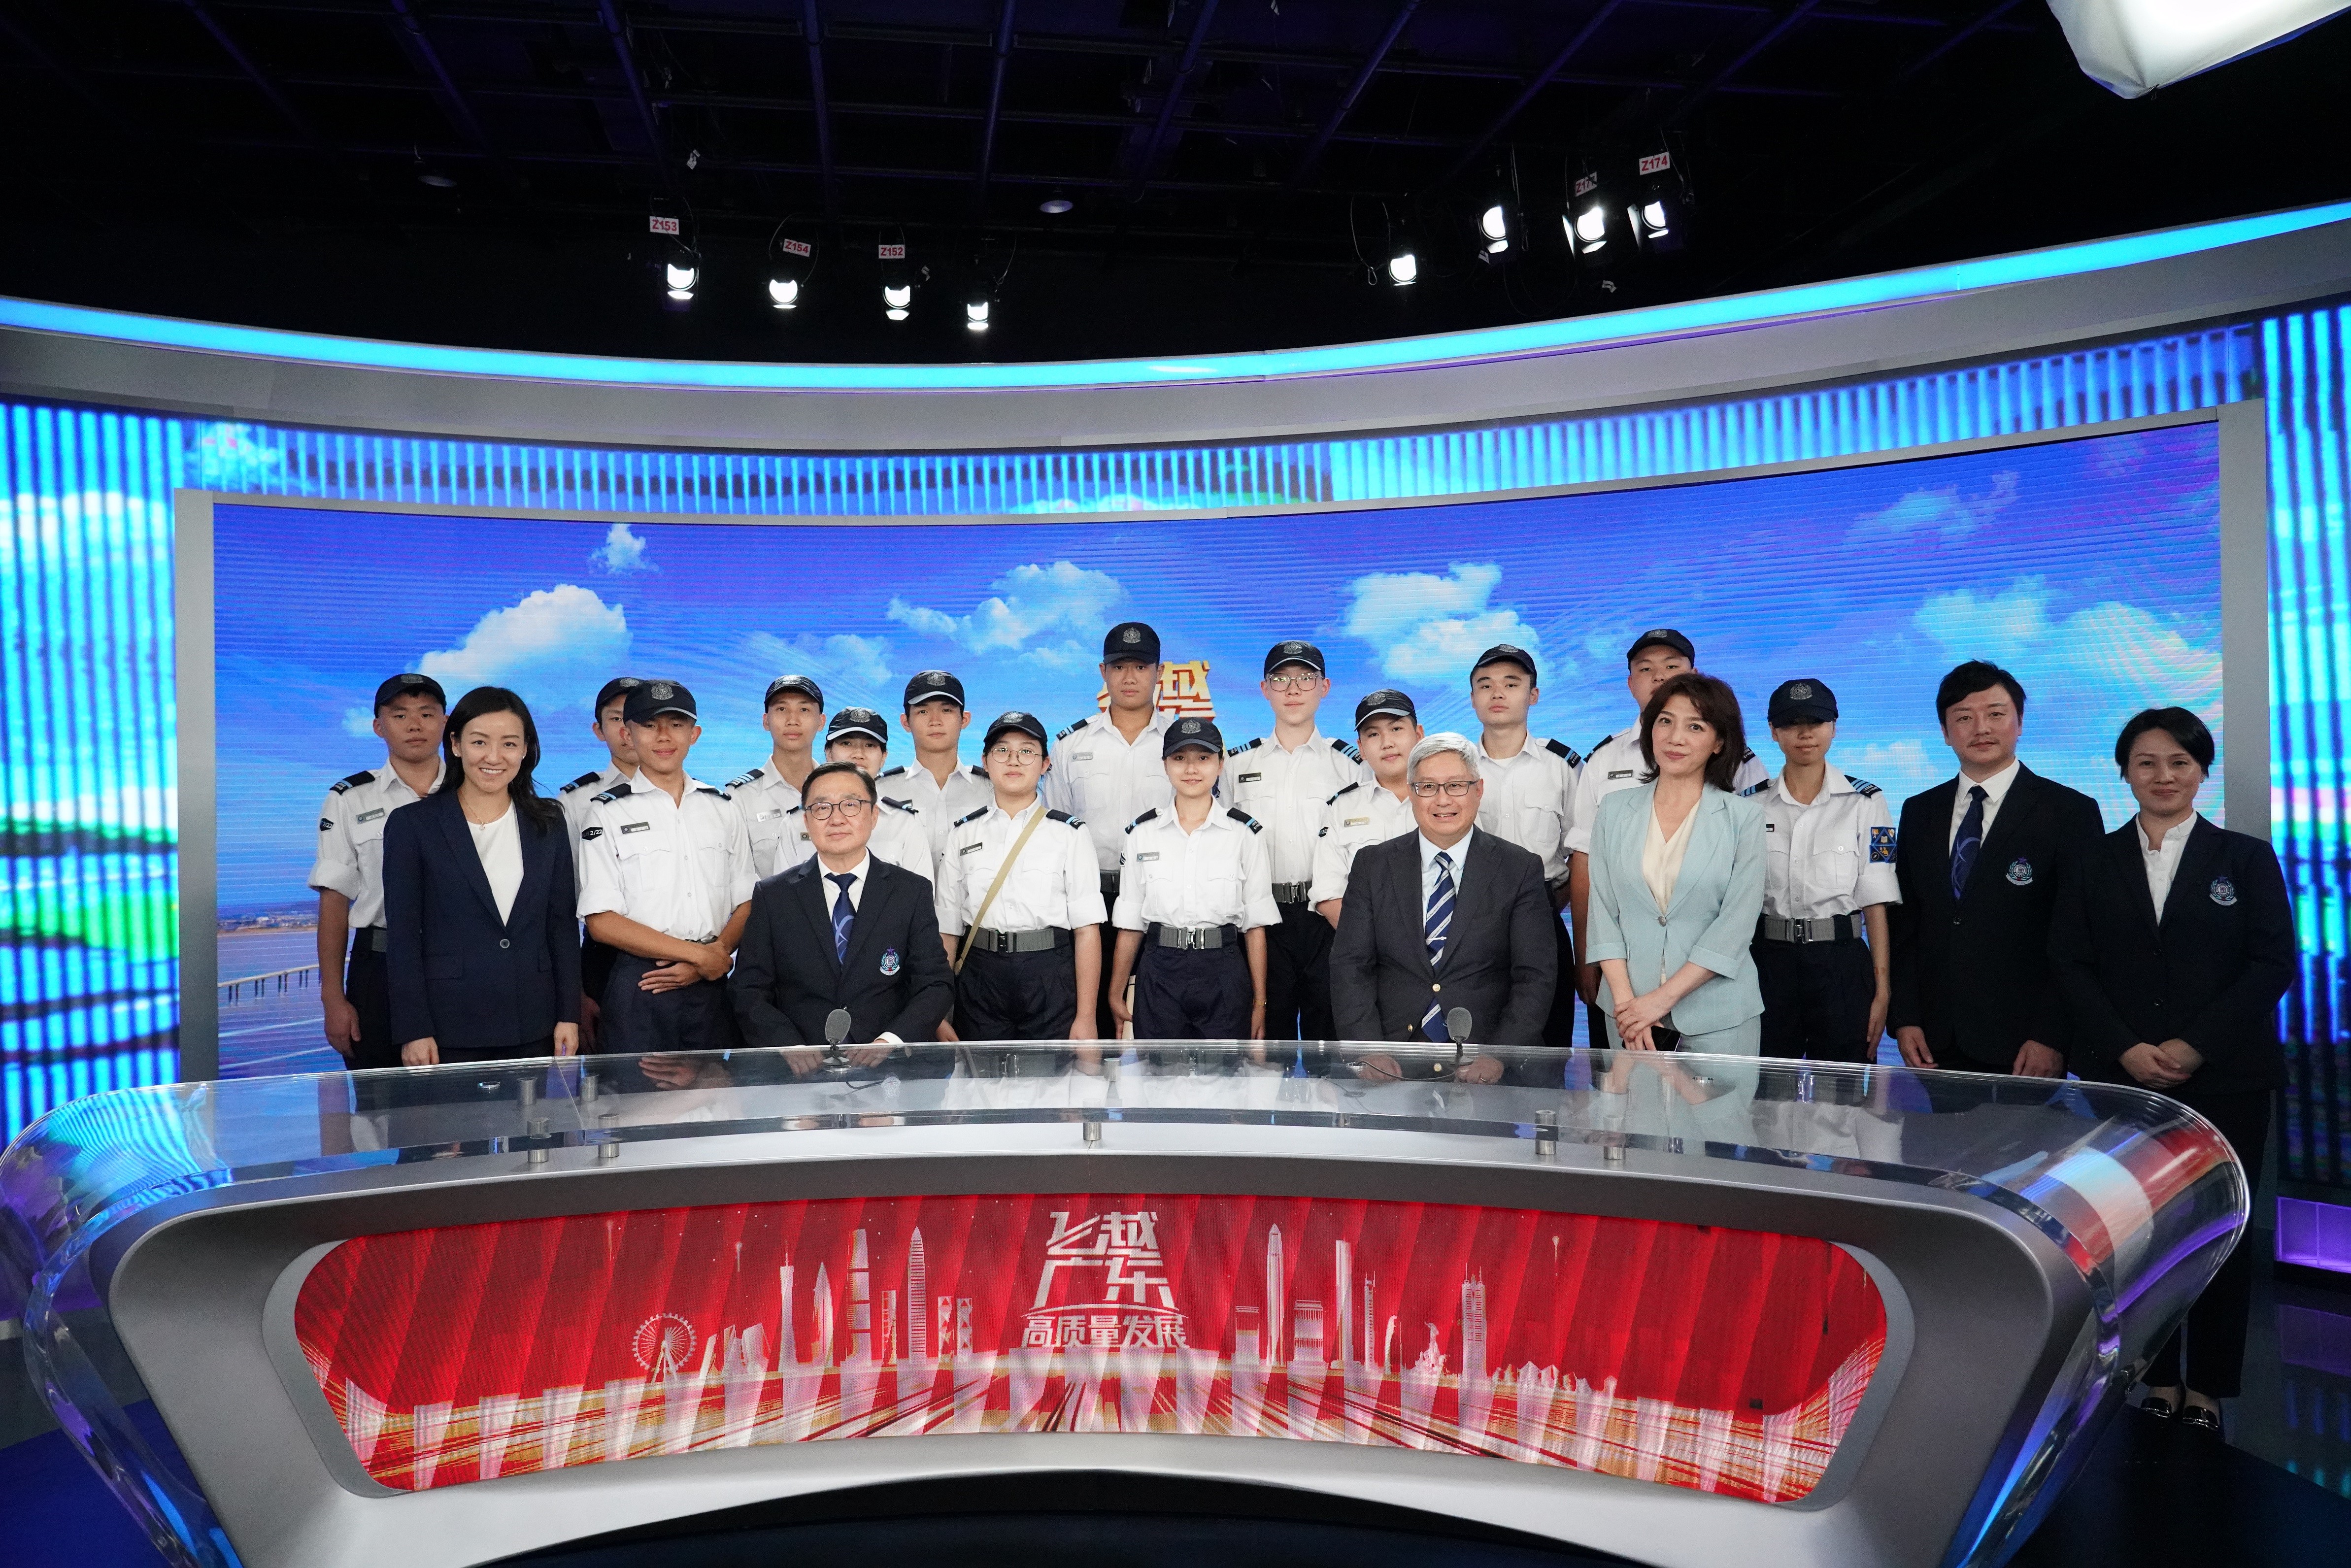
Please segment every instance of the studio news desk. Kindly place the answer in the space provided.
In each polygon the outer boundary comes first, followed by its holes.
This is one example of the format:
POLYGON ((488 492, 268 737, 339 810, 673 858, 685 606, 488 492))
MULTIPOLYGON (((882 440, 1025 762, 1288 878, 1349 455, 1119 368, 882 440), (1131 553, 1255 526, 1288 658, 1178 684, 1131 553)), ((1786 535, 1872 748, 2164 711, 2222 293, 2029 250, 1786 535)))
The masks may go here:
POLYGON ((454 1568, 772 1500, 909 1480, 1109 1472, 1284 1488, 1476 1521, 1658 1564, 1989 1565, 2019 1544, 2243 1227, 2248 1199, 2235 1156, 2210 1125, 2156 1094, 2076 1083, 1621 1052, 1505 1055, 1501 1082, 1465 1082, 1451 1050, 1292 1045, 1259 1062, 1244 1048, 1141 1049, 1086 1071, 1053 1047, 926 1051, 877 1069, 755 1052, 226 1082, 99 1093, 52 1112, 0 1160, 0 1247, 23 1291, 30 1360, 62 1422, 172 1561, 209 1568, 454 1568), (117 1341, 185 1461, 148 1444, 95 1366, 117 1341))

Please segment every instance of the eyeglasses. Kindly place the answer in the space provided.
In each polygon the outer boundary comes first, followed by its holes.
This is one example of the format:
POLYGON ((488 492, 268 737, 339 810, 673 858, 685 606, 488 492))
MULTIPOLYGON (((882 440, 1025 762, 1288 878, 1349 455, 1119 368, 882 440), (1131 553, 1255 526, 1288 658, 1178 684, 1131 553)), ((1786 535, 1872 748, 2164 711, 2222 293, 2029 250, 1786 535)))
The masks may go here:
POLYGON ((1426 799, 1433 799, 1439 795, 1457 800, 1465 798, 1479 788, 1482 780, 1477 779, 1454 779, 1440 781, 1412 781, 1408 787, 1415 795, 1426 799))
POLYGON ((1326 678, 1319 674, 1275 674, 1265 677, 1264 685, 1272 691, 1311 690, 1326 678))
POLYGON ((854 821, 872 808, 872 802, 863 799, 852 797, 840 800, 826 800, 804 803, 803 814, 813 821, 827 821, 838 812, 846 820, 854 821))
POLYGON ((990 759, 1013 766, 1029 766, 1040 761, 1043 754, 1033 747, 999 746, 989 748, 987 755, 990 759))

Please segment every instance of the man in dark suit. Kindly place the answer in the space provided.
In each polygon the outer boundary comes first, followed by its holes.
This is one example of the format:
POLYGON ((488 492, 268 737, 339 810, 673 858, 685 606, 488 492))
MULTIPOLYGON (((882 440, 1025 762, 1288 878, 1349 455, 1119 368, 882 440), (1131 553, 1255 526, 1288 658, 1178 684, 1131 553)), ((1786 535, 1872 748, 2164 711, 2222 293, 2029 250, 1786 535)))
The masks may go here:
MULTIPOLYGON (((873 858, 867 851, 879 803, 873 779, 853 764, 831 763, 815 768, 803 783, 801 809, 815 852, 812 858, 758 883, 730 983, 738 1020, 749 1047, 786 1048, 783 1060, 795 1075, 806 1076, 822 1065, 828 1016, 838 1008, 850 1013, 848 1063, 874 1069, 906 1045, 932 1042, 952 1000, 952 977, 936 925, 932 884, 919 873, 873 858)), ((738 1081, 759 1075, 755 1060, 735 1059, 733 1076, 738 1081)))
POLYGON ((1961 765, 1959 777, 1907 799, 1899 818, 1896 864, 1903 901, 1893 909, 1891 1025, 1908 1064, 2035 1077, 2063 1078, 2070 1029, 2047 959, 2051 922, 2060 890, 2074 863, 2104 835, 2100 810, 2091 798, 2034 774, 2016 759, 2026 695, 2017 678, 1992 664, 1970 660, 1944 677, 1936 697, 1941 729, 1961 765))
MULTIPOLYGON (((1477 750, 1462 735, 1442 733, 1426 737, 1413 748, 1405 771, 1417 831, 1362 849, 1354 859, 1330 960, 1334 1018, 1341 1040, 1447 1042, 1447 1015, 1457 1007, 1470 1013, 1470 1040, 1508 1047, 1540 1047, 1557 982, 1556 920, 1536 854, 1475 828, 1482 790, 1477 750)), ((1458 1075, 1466 1082, 1493 1082, 1501 1076, 1502 1063, 1482 1055, 1462 1064, 1458 1075)), ((1394 1076, 1398 1071, 1392 1058, 1373 1057, 1359 1064, 1367 1076, 1394 1076)))

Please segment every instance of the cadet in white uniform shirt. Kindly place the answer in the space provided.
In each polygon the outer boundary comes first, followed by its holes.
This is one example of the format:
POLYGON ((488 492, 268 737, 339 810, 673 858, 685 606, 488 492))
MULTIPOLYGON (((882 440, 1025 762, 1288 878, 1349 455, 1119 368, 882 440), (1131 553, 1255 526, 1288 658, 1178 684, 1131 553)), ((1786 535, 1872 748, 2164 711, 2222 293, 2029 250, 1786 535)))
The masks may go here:
POLYGON ((774 743, 769 760, 729 780, 725 791, 740 807, 762 877, 797 862, 800 854, 787 855, 788 841, 799 830, 790 814, 800 804, 800 787, 817 764, 812 748, 824 725, 823 696, 818 682, 805 674, 787 674, 768 683, 763 704, 763 726, 774 743))
MULTIPOLYGON (((1589 893, 1588 856, 1600 801, 1610 794, 1641 784, 1645 770, 1638 718, 1656 687, 1673 675, 1695 669, 1694 643, 1684 633, 1670 628, 1656 628, 1640 633, 1627 652, 1627 688, 1635 707, 1635 722, 1604 738, 1582 760, 1564 842, 1570 855, 1570 898, 1576 949, 1581 952, 1585 941, 1589 893)), ((1591 1041, 1597 1047, 1607 1040, 1605 1021, 1595 1005, 1601 976, 1596 964, 1578 967, 1576 988, 1587 1006, 1591 1041)), ((1770 777, 1766 768, 1750 750, 1745 750, 1734 775, 1734 788, 1742 791, 1770 777)))
POLYGON ((749 839, 737 805, 722 791, 686 773, 687 753, 701 735, 693 694, 678 683, 652 679, 627 694, 625 714, 640 761, 638 777, 594 797, 582 834, 579 912, 594 937, 619 950, 601 999, 601 1050, 611 1052, 730 1050, 737 1041, 724 981, 747 917, 755 879, 749 839))
POLYGON ((1372 779, 1338 789, 1326 803, 1315 849, 1313 883, 1310 896, 1319 915, 1334 931, 1338 925, 1352 862, 1361 847, 1417 831, 1406 779, 1409 753, 1424 736, 1412 698, 1397 689, 1382 689, 1359 700, 1355 712, 1357 746, 1372 779))
POLYGON ((1266 654, 1261 689, 1275 715, 1274 733, 1233 747, 1227 756, 1223 797, 1263 824, 1270 852, 1274 897, 1281 920, 1268 931, 1265 1039, 1328 1040, 1335 1028, 1330 1008, 1328 958, 1332 926, 1316 915, 1311 899, 1315 847, 1326 804, 1335 792, 1367 777, 1358 750, 1343 739, 1323 735, 1316 726, 1318 709, 1330 690, 1323 653, 1311 643, 1291 640, 1276 643, 1266 654))
MULTIPOLYGON (((1531 734, 1530 709, 1541 699, 1535 661, 1530 652, 1507 643, 1486 650, 1473 666, 1470 678, 1472 702, 1483 727, 1478 751, 1484 789, 1476 825, 1538 856, 1554 913, 1568 907, 1570 884, 1565 834, 1577 782, 1578 754, 1561 741, 1531 734)), ((1571 987, 1557 988, 1543 1034, 1544 1044, 1565 1049, 1573 1044, 1574 1000, 1571 987)), ((1555 921, 1558 973, 1573 974, 1574 946, 1565 921, 1555 921)))
POLYGON ((1147 810, 1127 827, 1120 894, 1112 921, 1119 931, 1110 982, 1110 1008, 1122 1023, 1133 1021, 1136 1040, 1256 1040, 1265 1038, 1269 928, 1283 919, 1273 897, 1270 857, 1261 824, 1245 810, 1218 807, 1214 790, 1225 766, 1223 737, 1213 721, 1186 716, 1169 726, 1162 747, 1174 800, 1170 806, 1147 810), (1131 1016, 1123 997, 1131 973, 1136 984, 1131 1016))
MULTIPOLYGON (((1144 810, 1173 800, 1161 759, 1162 737, 1170 719, 1156 708, 1161 673, 1161 643, 1156 632, 1144 622, 1123 622, 1105 635, 1101 670, 1109 707, 1062 730, 1051 746, 1043 792, 1048 805, 1088 824, 1099 870, 1099 894, 1105 909, 1115 901, 1124 826, 1144 810)), ((1103 998, 1097 998, 1094 1020, 1097 1040, 1115 1032, 1103 998)))
MULTIPOLYGON (((638 762, 624 715, 626 694, 643 683, 636 677, 621 676, 607 682, 598 694, 590 730, 608 750, 608 766, 587 772, 559 788, 558 801, 564 814, 568 841, 573 852, 575 885, 578 878, 588 809, 596 796, 635 777, 638 762)), ((582 934, 581 969, 580 1050, 591 1053, 598 1049, 601 999, 616 955, 615 950, 582 934)))
POLYGON ((925 670, 910 678, 905 689, 902 719, 914 747, 914 764, 891 768, 879 776, 877 783, 885 794, 904 800, 916 810, 932 841, 934 862, 943 851, 953 821, 987 804, 994 795, 985 768, 960 764, 960 738, 971 723, 963 685, 958 678, 946 670, 925 670))
MULTIPOLYGON (((1095 1040, 1094 1005, 1102 977, 1101 928, 1107 919, 1091 838, 1079 820, 1047 804, 1039 789, 1049 769, 1045 727, 1033 715, 1012 710, 988 724, 983 751, 993 789, 990 803, 953 824, 935 885, 936 920, 948 954, 960 968, 956 1032, 967 1041, 1039 1040, 1095 1040)), ((1035 1053, 1005 1062, 1006 1071, 1050 1072, 1067 1064, 1046 1053, 1035 1053)))
MULTIPOLYGON (((915 807, 881 792, 877 782, 876 817, 867 847, 870 854, 933 881, 935 877, 935 862, 930 836, 915 807)), ((881 778, 887 747, 887 722, 873 709, 843 706, 828 723, 826 761, 847 763, 863 769, 871 779, 881 778)), ((760 844, 754 841, 754 859, 761 880, 800 863, 813 852, 809 826, 799 805, 789 813, 789 831, 777 841, 778 864, 760 862, 760 844)))
POLYGON ((387 764, 352 774, 329 788, 319 819, 317 856, 308 882, 319 894, 318 941, 325 1031, 329 1042, 353 1069, 401 1066, 400 1043, 392 1040, 381 868, 385 819, 391 811, 438 789, 444 763, 440 751, 447 706, 442 687, 427 675, 405 672, 383 681, 375 693, 373 729, 387 744, 387 764))
POLYGON ((1766 716, 1787 763, 1780 776, 1742 791, 1763 807, 1766 829, 1766 885, 1763 910, 1752 948, 1764 1005, 1761 1050, 1764 1056, 1863 1062, 1874 1061, 1890 1003, 1889 905, 1902 902, 1896 871, 1896 834, 1887 802, 1876 785, 1849 777, 1825 762, 1839 716, 1835 696, 1824 682, 1802 679, 1783 683, 1771 693, 1766 716))

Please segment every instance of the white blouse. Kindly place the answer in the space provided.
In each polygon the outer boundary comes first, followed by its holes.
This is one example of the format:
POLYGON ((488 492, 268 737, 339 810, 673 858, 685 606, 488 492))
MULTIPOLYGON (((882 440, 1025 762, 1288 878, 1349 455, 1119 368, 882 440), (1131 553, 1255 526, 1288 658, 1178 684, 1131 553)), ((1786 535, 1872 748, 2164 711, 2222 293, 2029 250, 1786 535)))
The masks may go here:
POLYGON ((1689 844, 1698 810, 1695 805, 1670 837, 1665 834, 1653 807, 1642 859, 1642 876, 1661 914, 1668 908, 1680 870, 1689 844))
POLYGON ((475 847, 492 891, 501 922, 508 920, 525 872, 516 812, 510 803, 504 815, 488 823, 467 822, 475 847))

